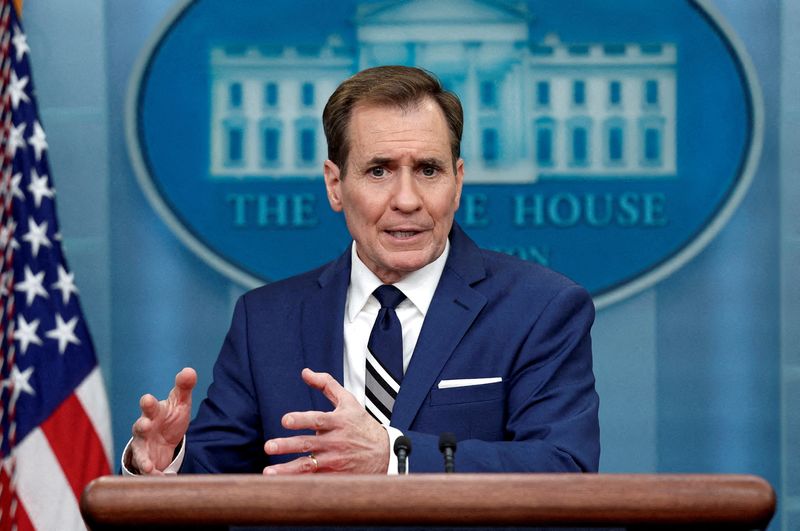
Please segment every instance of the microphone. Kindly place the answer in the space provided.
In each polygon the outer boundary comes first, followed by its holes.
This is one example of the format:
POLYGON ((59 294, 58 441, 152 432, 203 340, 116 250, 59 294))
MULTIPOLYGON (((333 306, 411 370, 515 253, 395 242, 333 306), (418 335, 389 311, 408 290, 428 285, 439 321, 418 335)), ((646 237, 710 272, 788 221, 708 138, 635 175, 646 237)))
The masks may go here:
POLYGON ((449 432, 445 432, 440 435, 439 442, 439 449, 442 453, 444 457, 444 471, 447 473, 455 472, 454 460, 457 444, 456 438, 454 434, 449 432))
POLYGON ((396 439, 394 445, 394 452, 398 459, 398 474, 402 475, 406 474, 407 466, 407 459, 411 452, 411 441, 408 437, 403 435, 396 439))

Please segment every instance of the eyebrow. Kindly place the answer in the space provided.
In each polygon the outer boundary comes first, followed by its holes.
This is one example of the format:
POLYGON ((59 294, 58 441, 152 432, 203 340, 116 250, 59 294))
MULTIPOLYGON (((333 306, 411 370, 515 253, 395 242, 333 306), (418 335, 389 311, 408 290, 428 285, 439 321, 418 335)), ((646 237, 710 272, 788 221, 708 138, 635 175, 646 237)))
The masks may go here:
POLYGON ((416 161, 417 166, 432 166, 436 167, 441 168, 445 167, 446 162, 438 158, 435 157, 423 158, 416 161))
MULTIPOLYGON (((444 167, 446 163, 441 159, 434 157, 428 157, 415 160, 414 162, 415 166, 429 166, 444 167)), ((366 166, 380 166, 392 163, 394 159, 387 157, 374 157, 366 162, 366 166)))
POLYGON ((374 157, 366 162, 366 166, 381 166, 386 165, 392 161, 392 159, 387 157, 374 157))

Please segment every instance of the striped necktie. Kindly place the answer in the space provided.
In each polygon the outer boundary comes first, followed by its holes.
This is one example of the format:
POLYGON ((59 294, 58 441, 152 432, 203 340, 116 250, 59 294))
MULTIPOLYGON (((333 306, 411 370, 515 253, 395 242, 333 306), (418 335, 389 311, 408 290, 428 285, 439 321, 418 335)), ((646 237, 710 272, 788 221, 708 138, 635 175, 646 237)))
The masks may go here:
POLYGON ((379 302, 381 306, 369 338, 366 367, 366 409, 377 421, 385 425, 389 425, 393 407, 403 376, 403 360, 402 327, 394 309, 407 297, 398 289, 391 285, 383 285, 375 290, 373 294, 379 302))

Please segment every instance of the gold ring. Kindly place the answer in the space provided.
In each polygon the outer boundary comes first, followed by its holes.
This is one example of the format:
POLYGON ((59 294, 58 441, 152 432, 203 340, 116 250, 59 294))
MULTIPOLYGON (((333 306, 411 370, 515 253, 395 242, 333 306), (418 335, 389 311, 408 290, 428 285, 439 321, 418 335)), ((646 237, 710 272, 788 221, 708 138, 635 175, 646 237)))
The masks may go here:
POLYGON ((314 455, 313 456, 313 453, 308 456, 313 463, 314 465, 314 471, 315 473, 318 468, 318 461, 314 455))

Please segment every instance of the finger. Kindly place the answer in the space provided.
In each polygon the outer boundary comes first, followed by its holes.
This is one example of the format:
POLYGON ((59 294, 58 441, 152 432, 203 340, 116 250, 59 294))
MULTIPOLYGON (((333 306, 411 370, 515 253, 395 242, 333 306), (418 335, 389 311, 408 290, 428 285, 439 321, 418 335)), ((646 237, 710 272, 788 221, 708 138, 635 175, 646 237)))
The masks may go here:
POLYGON ((279 438, 268 440, 264 446, 265 453, 269 455, 276 455, 300 453, 309 453, 317 450, 315 443, 316 436, 294 436, 296 437, 279 438))
POLYGON ((135 456, 133 459, 134 466, 138 469, 140 475, 153 475, 160 476, 164 475, 163 471, 158 470, 155 466, 153 462, 149 458, 145 458, 138 464, 135 456))
POLYGON ((302 370, 301 376, 305 383, 310 386, 323 392, 327 399, 337 408, 342 400, 351 395, 328 373, 322 372, 316 372, 308 368, 302 370))
POLYGON ((139 405, 143 416, 150 419, 154 418, 158 410, 158 401, 153 395, 149 394, 144 394, 140 399, 139 405))
POLYGON ((170 394, 170 399, 178 403, 191 404, 191 393, 197 382, 197 375, 194 369, 187 367, 179 372, 175 378, 175 385, 170 394))
POLYGON ((133 424, 132 431, 132 435, 135 437, 146 438, 151 430, 152 425, 152 421, 145 417, 141 417, 133 424))
POLYGON ((287 429, 298 430, 309 429, 307 430, 322 431, 329 430, 335 427, 331 420, 332 413, 328 413, 316 411, 308 411, 304 412, 291 412, 284 415, 281 420, 282 426, 287 429))
POLYGON ((303 474, 314 473, 320 468, 319 460, 316 456, 313 460, 310 456, 304 456, 289 462, 273 465, 264 468, 263 473, 265 475, 280 475, 303 474))
POLYGON ((132 459, 132 463, 136 470, 138 470, 140 474, 149 474, 155 469, 153 462, 148 458, 138 458, 135 453, 132 459))
POLYGON ((155 470, 155 464, 148 454, 146 445, 139 444, 135 441, 131 443, 131 463, 133 470, 138 471, 139 474, 152 474, 155 470))

